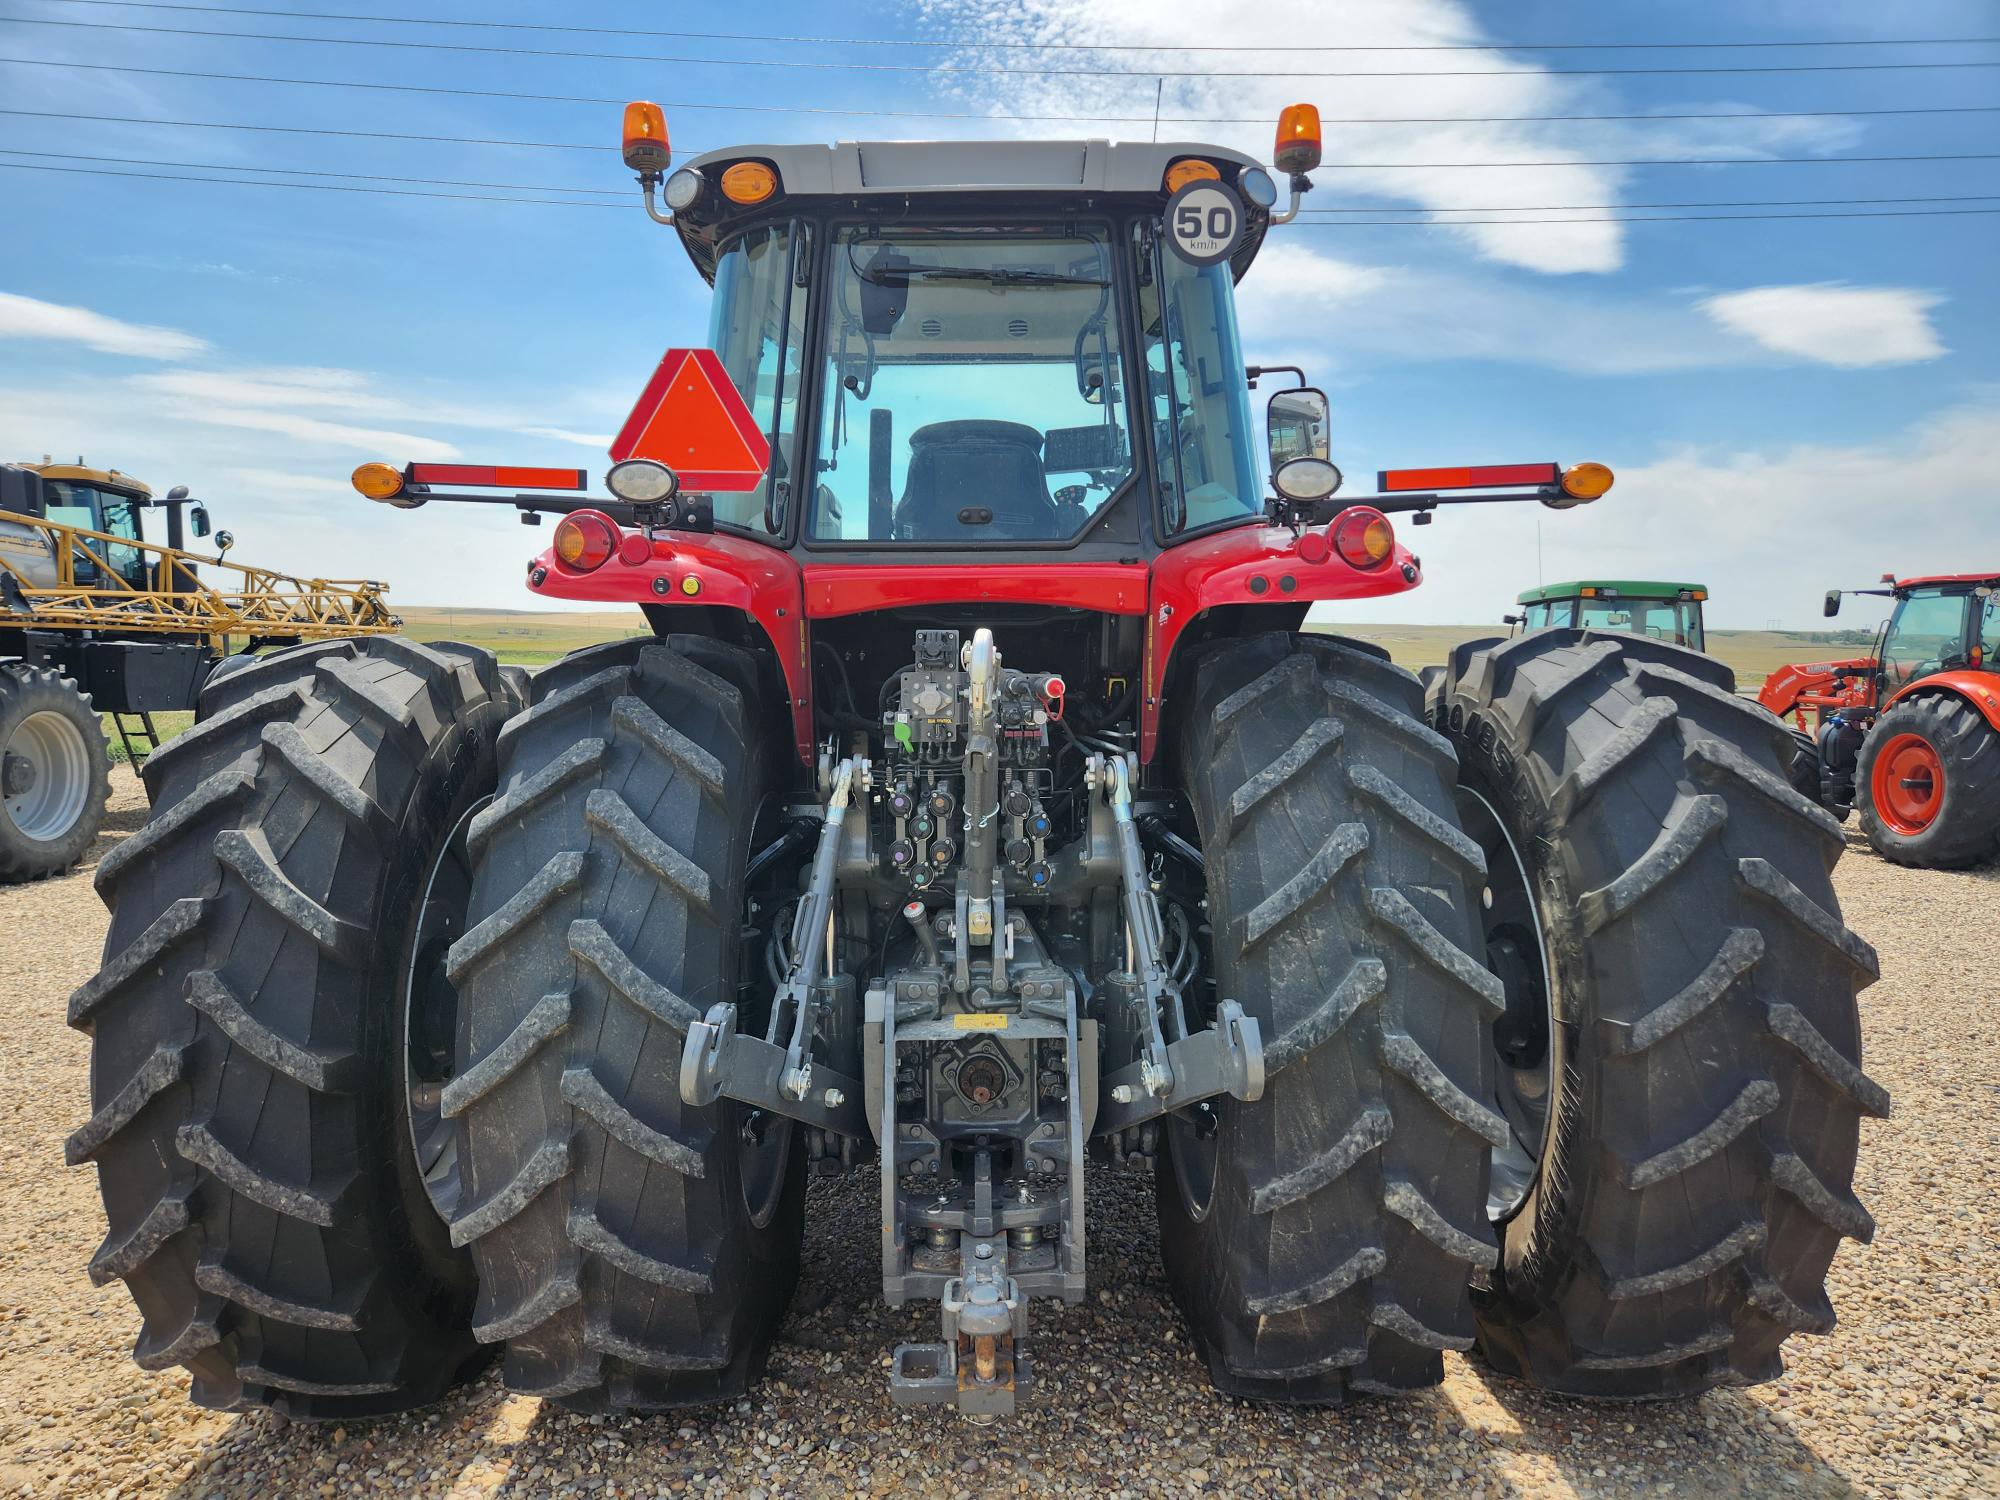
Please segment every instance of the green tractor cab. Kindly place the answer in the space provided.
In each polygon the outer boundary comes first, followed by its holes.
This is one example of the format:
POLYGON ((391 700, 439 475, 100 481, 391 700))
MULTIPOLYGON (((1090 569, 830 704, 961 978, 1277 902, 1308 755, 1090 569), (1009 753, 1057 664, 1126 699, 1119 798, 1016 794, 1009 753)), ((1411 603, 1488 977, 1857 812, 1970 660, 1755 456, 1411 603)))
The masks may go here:
POLYGON ((1503 617, 1506 623, 1523 631, 1547 627, 1623 631, 1705 652, 1703 607, 1709 591, 1701 584, 1656 581, 1604 580, 1547 585, 1525 591, 1517 597, 1523 611, 1503 617))

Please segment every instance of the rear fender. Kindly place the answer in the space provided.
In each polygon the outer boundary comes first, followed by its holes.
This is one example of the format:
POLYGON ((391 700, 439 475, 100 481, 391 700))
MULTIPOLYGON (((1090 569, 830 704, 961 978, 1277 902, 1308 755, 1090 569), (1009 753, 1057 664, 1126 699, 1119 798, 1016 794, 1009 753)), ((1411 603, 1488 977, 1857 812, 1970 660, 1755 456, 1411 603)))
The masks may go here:
POLYGON ((557 562, 551 548, 530 563, 529 588, 536 595, 606 604, 632 604, 653 607, 652 619, 685 607, 696 620, 699 607, 736 609, 762 630, 785 676, 797 755, 808 766, 814 758, 812 693, 801 572, 797 563, 785 552, 724 534, 665 532, 657 534, 650 556, 631 564, 618 555, 588 573, 573 572, 557 562))
POLYGON ((1411 591, 1422 582, 1420 561, 1400 543, 1384 564, 1362 571, 1335 555, 1317 564, 1298 557, 1294 532, 1283 527, 1242 527, 1169 548, 1153 563, 1144 648, 1144 696, 1141 704, 1140 757, 1150 763, 1156 752, 1174 650, 1190 627, 1210 612, 1240 606, 1308 605, 1315 602, 1379 597, 1411 591))
POLYGON ((1937 673, 1917 679, 1899 689, 1884 705, 1885 709, 1918 696, 1946 695, 1961 698, 1983 717, 1996 732, 2000 732, 2000 673, 1961 669, 1937 673))

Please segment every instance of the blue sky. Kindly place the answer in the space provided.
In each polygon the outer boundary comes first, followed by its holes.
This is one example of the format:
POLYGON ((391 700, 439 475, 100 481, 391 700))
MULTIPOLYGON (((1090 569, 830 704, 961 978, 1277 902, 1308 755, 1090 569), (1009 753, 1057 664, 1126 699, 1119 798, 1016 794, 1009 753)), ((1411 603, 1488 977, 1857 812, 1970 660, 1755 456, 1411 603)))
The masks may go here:
MULTIPOLYGON (((1851 210, 2000 208, 2000 160, 1861 162, 1854 157, 2000 152, 2000 113, 1787 117, 1774 112, 2000 105, 2000 68, 1592 75, 1564 69, 2000 61, 2000 46, 1538 51, 1535 42, 1846 41, 2000 34, 1990 3, 1636 4, 1270 1, 1251 9, 1167 0, 758 6, 443 4, 405 15, 609 27, 600 35, 332 21, 39 0, 6 0, 0 20, 1 110, 568 143, 600 149, 504 147, 0 115, 9 230, 0 243, 0 453, 83 455, 205 496, 249 559, 308 573, 386 576, 401 603, 526 606, 519 563, 537 537, 488 512, 391 513, 354 497, 344 476, 366 458, 605 464, 603 450, 662 348, 702 338, 705 292, 669 233, 643 220, 615 154, 618 106, 166 76, 172 70, 665 103, 677 154, 742 142, 1008 134, 1146 136, 1152 115, 1256 124, 1163 124, 1160 138, 1213 139, 1264 153, 1278 106, 1305 98, 1333 117, 1640 115, 1628 121, 1331 125, 1312 209, 1385 205, 1352 218, 1604 218, 1607 212, 1452 214, 1449 210, 1611 204, 1617 214, 1830 213, 1840 206, 1645 208, 1742 200, 1986 197, 1982 201, 1857 205, 1851 210), (602 190, 535 194, 614 206, 562 207, 195 183, 29 167, 389 187, 299 171, 602 190), (899 72, 522 56, 176 34, 186 30, 915 68, 899 72), (943 50, 636 36, 623 29, 1065 43, 1069 50, 943 50), (1491 76, 1339 78, 1314 73, 1447 69, 1491 76), (1279 37, 1291 50, 1223 53, 1172 50, 1279 37), (1744 165, 1642 168, 1603 161, 1721 157, 1744 165), (794 109, 937 111, 965 119, 786 113, 794 109), (1344 45, 1472 47, 1473 51, 1310 52, 1344 45), (1023 116, 1101 113, 1142 123, 1063 124, 1023 116)), ((1251 357, 1307 365, 1335 400, 1336 456, 1361 491, 1379 466, 1597 458, 1620 473, 1613 496, 1585 513, 1460 510, 1420 533, 1426 588, 1351 611, 1361 620, 1491 620, 1521 585, 1583 573, 1695 576, 1713 587, 1718 625, 1810 624, 1821 589, 1882 572, 2000 565, 2000 360, 1995 341, 2000 215, 1341 228, 1330 216, 1278 230, 1241 290, 1251 357)), ((335 0, 263 0, 263 9, 338 11, 335 0)))

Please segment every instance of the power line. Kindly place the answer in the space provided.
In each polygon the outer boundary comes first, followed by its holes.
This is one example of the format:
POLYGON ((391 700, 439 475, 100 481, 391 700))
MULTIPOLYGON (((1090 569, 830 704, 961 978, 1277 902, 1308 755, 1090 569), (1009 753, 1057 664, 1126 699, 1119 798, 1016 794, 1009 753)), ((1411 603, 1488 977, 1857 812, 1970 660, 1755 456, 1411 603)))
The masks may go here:
MULTIPOLYGON (((2000 193, 1933 196, 1756 200, 1696 200, 1673 202, 1578 205, 1488 205, 1475 207, 1405 206, 1378 204, 1304 210, 1302 219, 1309 220, 1336 213, 1340 215, 1371 212, 1434 213, 1594 211, 1742 207, 1837 206, 1915 203, 1955 203, 2000 201, 2000 193)), ((87 158, 111 160, 117 158, 87 158)))
MULTIPOLYGON (((1749 220, 1895 218, 2000 214, 2000 208, 1971 208, 1809 213, 1693 214, 1603 217, 1583 219, 1393 220, 1358 220, 1314 223, 1307 227, 1331 229, 1358 227, 1453 227, 1466 224, 1585 224, 1651 222, 1732 222, 1749 220)), ((283 188, 447 200, 530 204, 576 208, 621 209, 626 205, 581 200, 482 196, 375 187, 357 187, 320 183, 295 183, 132 171, 97 167, 51 166, 32 163, 0 161, 0 170, 20 170, 79 175, 96 175, 259 188, 283 188)))
POLYGON ((358 181, 445 187, 476 188, 529 192, 585 194, 624 201, 632 196, 632 188, 613 189, 552 184, 530 184, 410 177, 286 167, 265 167, 234 163, 215 163, 41 151, 0 147, 0 155, 29 157, 41 159, 169 167, 199 170, 335 178, 358 181))
MULTIPOLYGON (((208 162, 39 151, 0 147, 0 155, 46 160, 165 167, 209 172, 228 172, 332 178, 349 181, 390 183, 411 186, 491 189, 515 192, 582 194, 625 201, 633 195, 630 188, 612 189, 543 183, 494 182, 208 162)), ((1962 203, 2000 201, 2000 193, 1896 197, 1754 200, 1696 200, 1652 203, 1443 206, 1409 206, 1379 203, 1305 210, 1308 217, 1370 213, 1457 213, 1592 212, 1636 209, 1743 208, 1880 205, 1918 203, 1962 203)))
MULTIPOLYGON (((590 105, 624 105, 626 98, 531 93, 357 80, 317 80, 196 70, 157 68, 0 56, 0 63, 139 75, 264 83, 281 85, 590 105)), ((1945 154, 1789 158, 1703 158, 1572 162, 1558 161, 1491 163, 1328 163, 1328 167, 1448 166, 1673 165, 1805 164, 1829 162, 1990 159, 1982 155, 1945 154)), ((663 103, 663 108, 690 111, 867 118, 968 120, 992 123, 1003 117, 973 112, 897 111, 802 106, 726 104, 680 101, 663 103)), ((1113 123, 1151 124, 1152 116, 1008 114, 1005 120, 1094 124, 1113 123)), ((1253 125, 1270 123, 1264 118, 1233 118, 1163 117, 1162 124, 1209 125, 1253 125)))
POLYGON ((320 183, 297 183, 119 170, 103 168, 55 166, 22 162, 0 161, 0 171, 17 170, 78 175, 94 175, 260 188, 271 188, 395 196, 414 198, 608 209, 624 209, 626 205, 569 199, 545 199, 445 193, 375 187, 357 187, 320 183))
MULTIPOLYGON (((159 126, 504 147, 613 153, 619 148, 607 143, 564 142, 369 131, 238 122, 174 120, 68 112, 0 108, 0 116, 10 116, 159 126)), ((1757 120, 1865 116, 2000 113, 2000 105, 1990 106, 1945 106, 1881 109, 1663 114, 1338 118, 1322 117, 1325 125, 1393 126, 1465 123, 1723 120, 1757 120)), ((675 142, 676 155, 699 154, 699 148, 675 142)), ((77 0, 81 3, 107 3, 111 0, 77 0)), ((1244 123, 1181 121, 1185 123, 1244 123)))
POLYGON ((427 18, 166 3, 162 0, 44 0, 48 3, 97 5, 101 7, 366 23, 468 28, 583 35, 613 35, 686 40, 939 49, 966 48, 1033 51, 1119 51, 1195 53, 1269 51, 1296 53, 1616 50, 1705 50, 1811 47, 1818 48, 1880 46, 1963 45, 2000 41, 2000 37, 1800 40, 1753 42, 1496 43, 1426 44, 1187 44, 1044 42, 979 38, 951 39, 876 38, 753 34, 427 18))
MULTIPOLYGON (((993 68, 974 65, 914 64, 759 58, 729 58, 496 46, 465 43, 312 36, 23 17, 0 17, 0 23, 139 34, 485 55, 801 71, 1041 77, 1130 77, 1138 80, 1171 77, 1187 79, 1315 78, 1338 79, 1399 78, 1520 77, 1524 69, 1322 70, 1287 69, 1178 71, 1153 68, 1116 70, 1097 68, 993 68)), ((1717 66, 1657 66, 1605 68, 1534 68, 1534 74, 1552 76, 1772 74, 2000 68, 2000 60, 1980 61, 1953 60, 1815 64, 1756 64, 1717 66)))

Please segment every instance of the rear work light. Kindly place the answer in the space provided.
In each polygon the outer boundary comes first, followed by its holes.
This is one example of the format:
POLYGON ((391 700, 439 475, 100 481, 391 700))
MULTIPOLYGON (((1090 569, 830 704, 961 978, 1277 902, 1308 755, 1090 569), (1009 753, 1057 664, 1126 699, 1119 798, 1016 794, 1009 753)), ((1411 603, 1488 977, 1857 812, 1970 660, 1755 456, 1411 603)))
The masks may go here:
POLYGON ((608 517, 596 512, 584 511, 566 516, 556 527, 553 540, 553 550, 558 561, 567 569, 577 572, 589 572, 601 566, 617 551, 620 538, 618 529, 608 517))
POLYGON ((625 105, 621 138, 623 159, 627 167, 648 177, 664 173, 671 159, 669 137, 661 106, 648 101, 634 101, 625 105))
POLYGON ((1335 521, 1330 531, 1332 549, 1348 564, 1358 569, 1371 569, 1386 563, 1394 554, 1395 538, 1393 527, 1383 513, 1371 507, 1355 506, 1343 512, 1335 521))
POLYGON ((761 162, 746 161, 734 164, 722 173, 721 184, 723 195, 733 203, 745 206, 752 206, 766 201, 776 193, 778 186, 777 175, 773 169, 761 162))

